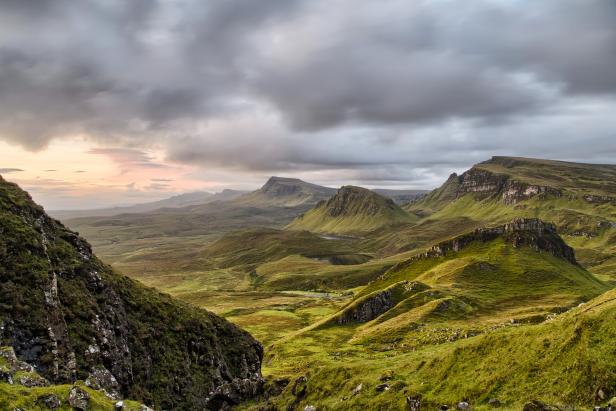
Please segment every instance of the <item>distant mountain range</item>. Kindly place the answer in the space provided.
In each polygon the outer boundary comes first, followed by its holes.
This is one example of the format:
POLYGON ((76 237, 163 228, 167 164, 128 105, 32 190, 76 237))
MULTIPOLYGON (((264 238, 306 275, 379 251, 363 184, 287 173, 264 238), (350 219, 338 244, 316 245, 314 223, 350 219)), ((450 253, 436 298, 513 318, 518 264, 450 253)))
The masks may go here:
POLYGON ((194 205, 205 204, 217 201, 227 201, 232 200, 246 193, 246 191, 242 191, 227 189, 217 193, 205 192, 193 192, 181 194, 165 199, 157 201, 126 206, 121 206, 108 208, 76 210, 50 210, 49 214, 54 217, 60 219, 64 219, 95 216, 105 217, 123 214, 145 213, 159 209, 168 208, 179 208, 194 205))
MULTIPOLYGON (((121 206, 108 208, 77 210, 52 210, 48 211, 51 216, 62 220, 86 217, 108 217, 123 214, 133 214, 146 213, 165 208, 179 208, 212 203, 219 201, 232 201, 234 206, 261 207, 288 207, 311 206, 322 200, 328 199, 336 194, 337 189, 306 182, 299 179, 273 176, 260 188, 251 192, 227 189, 217 193, 203 192, 194 192, 177 195, 163 200, 127 206, 121 206)), ((373 191, 385 197, 391 198, 397 204, 407 203, 418 199, 427 194, 429 190, 412 190, 374 189, 373 191)))

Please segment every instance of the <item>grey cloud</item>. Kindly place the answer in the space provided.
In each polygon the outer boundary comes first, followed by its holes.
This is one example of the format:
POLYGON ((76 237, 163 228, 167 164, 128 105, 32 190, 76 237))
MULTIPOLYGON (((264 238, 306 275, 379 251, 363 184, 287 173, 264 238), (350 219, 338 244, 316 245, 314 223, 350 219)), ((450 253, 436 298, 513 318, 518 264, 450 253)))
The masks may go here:
POLYGON ((168 160, 242 172, 316 171, 321 169, 367 181, 394 181, 405 178, 426 182, 437 178, 447 169, 462 167, 498 152, 591 159, 613 150, 609 111, 616 107, 616 4, 610 0, 547 0, 530 8, 517 2, 486 0, 471 2, 421 1, 394 0, 385 2, 275 0, 149 1, 8 1, 0 7, 0 138, 34 150, 44 147, 51 139, 81 133, 109 148, 93 153, 107 156, 122 167, 164 168, 141 150, 123 148, 155 143, 167 149, 168 160))
POLYGON ((167 165, 155 162, 151 156, 145 152, 140 150, 127 148, 96 148, 88 151, 89 154, 102 155, 107 157, 119 165, 124 170, 139 168, 168 168, 167 165))

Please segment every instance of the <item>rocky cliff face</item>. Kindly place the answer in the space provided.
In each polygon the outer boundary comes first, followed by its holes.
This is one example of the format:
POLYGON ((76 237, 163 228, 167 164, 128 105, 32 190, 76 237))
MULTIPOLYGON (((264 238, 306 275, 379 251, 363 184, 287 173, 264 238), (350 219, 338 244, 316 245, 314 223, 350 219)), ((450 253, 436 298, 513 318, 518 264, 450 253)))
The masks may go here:
POLYGON ((370 295, 355 303, 354 306, 344 310, 336 320, 338 324, 358 323, 362 323, 370 321, 392 308, 395 304, 392 298, 392 290, 387 289, 370 295))
POLYGON ((528 246, 538 251, 544 251, 577 265, 574 250, 566 244, 558 234, 554 225, 537 219, 526 219, 520 218, 502 226, 482 228, 477 229, 470 233, 462 235, 450 240, 445 241, 435 245, 422 255, 423 257, 439 256, 443 256, 450 252, 455 252, 459 251, 471 243, 477 241, 486 242, 501 237, 507 242, 512 244, 516 247, 524 246, 528 246))
POLYGON ((44 213, 24 191, 0 178, 0 345, 12 346, 19 360, 29 363, 41 375, 53 383, 64 383, 106 375, 110 381, 115 381, 118 395, 139 400, 162 409, 216 409, 256 394, 262 383, 260 368, 263 353, 261 345, 247 333, 211 313, 191 307, 115 273, 95 257, 87 242, 44 213))
POLYGON ((390 271, 396 271, 420 259, 445 256, 449 253, 460 251, 473 242, 488 242, 500 238, 516 247, 527 246, 539 251, 543 251, 555 256, 566 260, 572 264, 578 265, 573 248, 567 245, 558 234, 555 226, 538 219, 532 219, 518 218, 509 223, 500 226, 479 228, 473 231, 439 243, 432 246, 428 250, 394 266, 390 271))
POLYGON ((458 177, 459 181, 459 186, 457 187, 455 199, 471 192, 481 199, 491 197, 500 198, 506 205, 515 204, 521 201, 526 200, 538 195, 550 195, 559 197, 563 194, 558 190, 550 187, 538 185, 534 185, 512 179, 510 176, 503 174, 497 174, 490 171, 475 167, 458 177))

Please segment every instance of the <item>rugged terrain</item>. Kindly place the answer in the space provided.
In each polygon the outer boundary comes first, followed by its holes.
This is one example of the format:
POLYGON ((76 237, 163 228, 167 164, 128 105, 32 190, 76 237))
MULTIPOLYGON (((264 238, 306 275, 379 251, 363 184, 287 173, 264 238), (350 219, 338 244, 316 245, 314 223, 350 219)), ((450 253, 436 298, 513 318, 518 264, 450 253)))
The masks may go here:
POLYGON ((35 372, 42 378, 34 385, 67 384, 79 380, 103 380, 110 384, 105 387, 112 396, 132 398, 163 409, 219 408, 223 403, 232 404, 258 393, 261 383, 260 365, 263 353, 261 345, 247 333, 221 318, 206 311, 191 307, 116 273, 93 255, 90 245, 83 239, 50 217, 17 186, 0 180, 0 345, 12 347, 18 359, 27 365, 17 369, 3 370, 4 382, 11 382, 24 372, 35 372))
POLYGON ((469 405, 474 409, 523 409, 552 409, 547 404, 565 409, 584 409, 607 404, 616 393, 613 342, 616 330, 613 286, 616 282, 616 166, 506 157, 495 157, 451 178, 426 196, 416 196, 403 206, 370 190, 347 186, 336 192, 292 179, 273 178, 261 189, 229 202, 106 218, 72 220, 68 223, 93 240, 95 248, 108 262, 142 282, 198 306, 208 308, 250 331, 265 344, 265 395, 252 402, 244 403, 238 408, 255 410, 318 409, 411 409, 421 401, 423 409, 469 405))

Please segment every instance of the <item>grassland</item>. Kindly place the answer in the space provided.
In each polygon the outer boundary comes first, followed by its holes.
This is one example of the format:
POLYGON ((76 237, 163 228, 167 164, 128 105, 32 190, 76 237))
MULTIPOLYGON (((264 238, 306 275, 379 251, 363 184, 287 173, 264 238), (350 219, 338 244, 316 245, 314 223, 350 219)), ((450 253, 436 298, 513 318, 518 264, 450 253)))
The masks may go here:
MULTIPOLYGON (((390 347, 381 351, 368 351, 360 345, 338 346, 336 342, 349 337, 349 328, 333 328, 327 332, 306 332, 290 337, 272 350, 267 371, 273 375, 306 376, 305 394, 299 398, 292 394, 292 383, 271 403, 281 409, 293 403, 297 409, 309 404, 324 410, 352 409, 368 409, 381 410, 406 408, 406 397, 421 395, 423 406, 429 409, 445 404, 452 406, 460 401, 469 401, 474 409, 491 409, 487 402, 493 398, 498 399, 505 410, 519 410, 529 400, 538 399, 547 403, 571 407, 587 407, 591 404, 604 404, 608 402, 616 384, 616 371, 613 366, 613 345, 608 342, 616 338, 616 292, 610 291, 580 306, 541 324, 501 324, 478 334, 411 349, 390 347), (376 386, 386 383, 389 389, 378 393, 376 386), (362 389, 354 395, 353 391, 361 383, 362 389), (597 397, 599 390, 603 391, 604 399, 597 397)), ((250 404, 245 409, 254 409, 250 404)))
MULTIPOLYGON (((94 249, 121 271, 192 304, 215 311, 251 332, 266 345, 265 374, 272 379, 287 377, 292 381, 280 396, 269 401, 280 409, 313 405, 320 409, 399 409, 405 407, 406 396, 421 394, 428 408, 468 399, 475 409, 486 409, 489 398, 498 398, 506 409, 517 409, 533 398, 554 404, 588 406, 607 402, 596 397, 597 389, 616 396, 613 362, 616 354, 605 341, 614 341, 614 291, 606 291, 616 284, 616 205, 609 198, 616 193, 613 166, 593 166, 519 159, 498 159, 475 166, 529 184, 547 185, 561 190, 562 195, 541 195, 513 203, 504 203, 499 194, 457 196, 457 176, 422 200, 405 207, 405 217, 392 224, 380 221, 377 213, 367 225, 362 219, 329 222, 320 217, 307 229, 323 233, 343 233, 355 236, 326 236, 299 230, 282 229, 301 208, 261 211, 258 217, 250 216, 250 209, 214 212, 189 228, 176 230, 173 219, 190 221, 195 215, 176 216, 163 223, 167 231, 154 224, 138 222, 131 230, 131 216, 124 216, 129 226, 86 223, 81 231, 96 238, 94 249), (487 225, 498 225, 519 217, 532 217, 555 223, 561 236, 574 248, 581 266, 526 248, 516 248, 499 240, 474 245, 452 256, 430 259, 407 266, 399 264, 436 243, 487 225), (338 319, 362 299, 391 287, 395 306, 369 322, 339 324, 338 319), (307 376, 306 395, 300 398, 291 393, 295 378, 307 376), (389 384, 389 390, 376 392, 378 384, 389 384), (354 396, 352 390, 362 383, 363 390, 354 396), (412 292, 409 284, 421 284, 412 292)), ((244 408, 264 406, 264 401, 244 408)))

